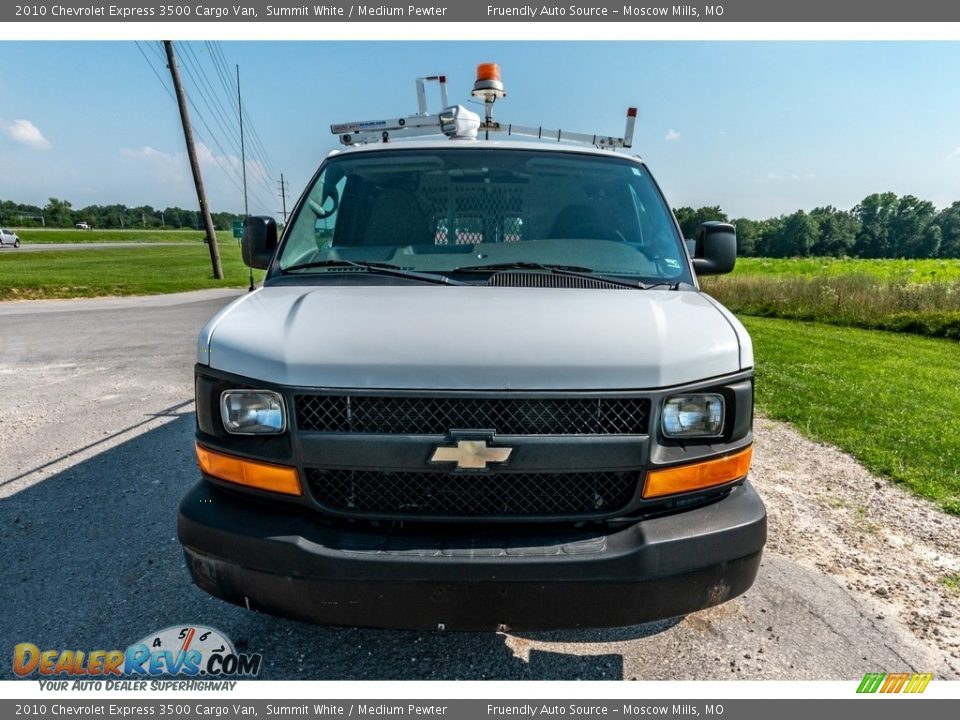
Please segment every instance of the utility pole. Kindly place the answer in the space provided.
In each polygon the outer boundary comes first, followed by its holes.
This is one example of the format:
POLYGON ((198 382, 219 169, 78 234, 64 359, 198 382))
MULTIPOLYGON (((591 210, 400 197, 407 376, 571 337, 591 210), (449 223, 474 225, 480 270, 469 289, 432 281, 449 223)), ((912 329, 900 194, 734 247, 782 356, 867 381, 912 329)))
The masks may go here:
POLYGON ((286 185, 283 173, 281 173, 279 182, 280 190, 279 194, 281 198, 282 202, 282 212, 285 225, 287 220, 286 199, 286 185))
POLYGON ((206 239, 209 249, 214 279, 220 280, 224 278, 216 235, 206 198, 195 148, 185 95, 182 86, 171 41, 163 41, 178 103, 190 163, 206 234, 206 239))
POLYGON ((249 216, 248 207, 247 182, 246 176, 245 153, 243 126, 243 113, 240 89, 240 81, 239 64, 236 65, 237 81, 237 94, 241 151, 241 161, 242 167, 243 183, 245 218, 249 216))

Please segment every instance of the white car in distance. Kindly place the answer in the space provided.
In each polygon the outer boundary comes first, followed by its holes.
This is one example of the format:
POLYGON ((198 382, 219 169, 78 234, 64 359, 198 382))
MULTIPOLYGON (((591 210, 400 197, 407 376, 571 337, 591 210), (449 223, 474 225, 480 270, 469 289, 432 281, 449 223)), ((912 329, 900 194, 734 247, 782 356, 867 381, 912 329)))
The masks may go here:
POLYGON ((15 248, 20 248, 21 240, 18 235, 11 230, 4 228, 0 228, 0 246, 5 246, 9 245, 15 248))

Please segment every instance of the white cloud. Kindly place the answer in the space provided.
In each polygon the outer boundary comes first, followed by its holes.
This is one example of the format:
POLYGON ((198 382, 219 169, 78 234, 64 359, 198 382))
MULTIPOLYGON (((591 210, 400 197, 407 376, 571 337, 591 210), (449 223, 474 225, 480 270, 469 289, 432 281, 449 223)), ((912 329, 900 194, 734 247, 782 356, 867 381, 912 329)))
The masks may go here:
MULTIPOLYGON (((186 150, 167 152, 148 146, 133 148, 120 148, 120 156, 129 162, 129 167, 138 169, 141 185, 147 177, 150 183, 165 190, 167 194, 175 193, 174 199, 163 201, 184 206, 195 198, 191 171, 186 150)), ((198 142, 195 147, 204 182, 212 207, 219 209, 239 208, 243 206, 242 183, 242 165, 240 157, 231 153, 223 154, 216 153, 203 142, 198 142)), ((262 164, 248 158, 246 162, 246 172, 250 195, 251 208, 264 213, 272 213, 272 207, 261 207, 262 203, 273 199, 273 193, 266 190, 273 186, 262 164)), ((159 204, 159 200, 152 200, 150 204, 159 204)), ((154 193, 159 198, 161 193, 154 193)))
POLYGON ((665 140, 670 141, 674 141, 679 140, 681 136, 679 132, 672 128, 670 128, 664 137, 665 140))
POLYGON ((960 158, 960 147, 958 147, 954 152, 950 154, 949 158, 960 158))
POLYGON ((126 157, 135 158, 158 159, 170 160, 174 157, 168 153, 164 153, 149 146, 144 146, 139 148, 122 148, 120 153, 126 157))
POLYGON ((164 163, 170 163, 177 162, 177 158, 169 153, 162 152, 145 144, 143 147, 135 148, 121 148, 120 154, 128 158, 132 158, 136 160, 149 160, 164 163))
POLYGON ((20 119, 10 122, 4 121, 0 121, 0 129, 13 140, 18 143, 37 149, 47 149, 51 147, 50 142, 45 138, 40 130, 31 121, 24 119, 20 119))

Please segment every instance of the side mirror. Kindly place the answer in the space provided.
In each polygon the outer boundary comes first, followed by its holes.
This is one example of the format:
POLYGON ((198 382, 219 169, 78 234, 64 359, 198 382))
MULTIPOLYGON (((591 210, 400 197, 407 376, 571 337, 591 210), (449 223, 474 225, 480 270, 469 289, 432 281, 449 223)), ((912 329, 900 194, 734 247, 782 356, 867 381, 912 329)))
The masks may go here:
POLYGON ((243 234, 241 243, 243 260, 248 267, 259 269, 266 269, 269 265, 278 244, 278 239, 276 222, 273 218, 266 216, 253 216, 245 218, 243 234))
POLYGON ((736 261, 736 231, 732 224, 715 221, 709 221, 701 224, 697 230, 693 260, 694 269, 698 276, 725 274, 730 272, 734 269, 736 261))

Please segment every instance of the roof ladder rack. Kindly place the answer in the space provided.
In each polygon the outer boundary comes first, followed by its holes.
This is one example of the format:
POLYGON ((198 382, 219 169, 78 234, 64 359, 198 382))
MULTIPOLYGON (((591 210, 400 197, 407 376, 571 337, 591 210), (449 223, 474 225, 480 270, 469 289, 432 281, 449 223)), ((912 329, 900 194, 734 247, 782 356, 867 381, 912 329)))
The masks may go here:
POLYGON ((492 108, 495 101, 506 96, 500 77, 499 67, 494 63, 484 63, 478 66, 478 76, 472 95, 483 100, 485 108, 484 119, 461 105, 448 106, 445 74, 416 78, 418 113, 404 117, 331 124, 331 132, 339 137, 343 145, 358 145, 377 142, 386 142, 398 138, 420 137, 441 134, 453 139, 475 139, 481 129, 489 140, 490 134, 501 134, 564 142, 584 144, 606 149, 631 148, 637 115, 637 108, 628 108, 624 135, 620 137, 583 133, 542 127, 500 123, 492 119, 492 108), (438 82, 443 110, 438 115, 428 113, 425 83, 438 82))

